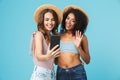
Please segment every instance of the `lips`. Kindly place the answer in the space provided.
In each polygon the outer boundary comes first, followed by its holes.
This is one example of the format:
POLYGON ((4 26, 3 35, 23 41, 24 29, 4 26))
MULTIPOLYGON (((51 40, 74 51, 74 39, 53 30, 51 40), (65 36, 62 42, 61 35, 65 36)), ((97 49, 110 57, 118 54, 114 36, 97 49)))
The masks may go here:
POLYGON ((52 28, 54 26, 52 25, 45 25, 49 28, 52 28))
POLYGON ((70 28, 72 26, 70 24, 66 24, 66 28, 70 28))
POLYGON ((51 26, 50 24, 48 27, 47 25, 47 29, 52 30, 53 28, 52 24, 51 26))

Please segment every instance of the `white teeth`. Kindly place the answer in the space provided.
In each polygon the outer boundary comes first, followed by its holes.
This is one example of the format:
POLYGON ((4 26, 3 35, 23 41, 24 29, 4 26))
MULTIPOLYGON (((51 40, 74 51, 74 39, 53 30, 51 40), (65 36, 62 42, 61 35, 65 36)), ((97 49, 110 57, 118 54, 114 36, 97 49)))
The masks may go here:
POLYGON ((47 27, 51 27, 53 26, 49 26, 47 27))

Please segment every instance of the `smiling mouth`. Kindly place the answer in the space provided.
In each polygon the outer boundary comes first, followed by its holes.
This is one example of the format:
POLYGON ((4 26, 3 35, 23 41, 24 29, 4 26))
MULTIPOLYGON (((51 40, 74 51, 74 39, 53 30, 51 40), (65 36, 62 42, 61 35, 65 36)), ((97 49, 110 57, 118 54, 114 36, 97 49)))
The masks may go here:
POLYGON ((71 27, 71 25, 69 24, 67 24, 66 27, 71 27))
POLYGON ((50 25, 47 27, 51 28, 54 27, 50 25))

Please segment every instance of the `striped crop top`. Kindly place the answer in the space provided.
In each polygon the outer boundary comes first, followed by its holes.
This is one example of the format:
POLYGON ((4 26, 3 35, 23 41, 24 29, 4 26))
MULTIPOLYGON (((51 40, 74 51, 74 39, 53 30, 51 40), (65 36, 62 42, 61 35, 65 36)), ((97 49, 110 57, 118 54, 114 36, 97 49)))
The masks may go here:
POLYGON ((75 46, 73 41, 67 42, 60 41, 60 46, 61 52, 71 52, 77 54, 79 53, 76 47, 77 46, 75 46))

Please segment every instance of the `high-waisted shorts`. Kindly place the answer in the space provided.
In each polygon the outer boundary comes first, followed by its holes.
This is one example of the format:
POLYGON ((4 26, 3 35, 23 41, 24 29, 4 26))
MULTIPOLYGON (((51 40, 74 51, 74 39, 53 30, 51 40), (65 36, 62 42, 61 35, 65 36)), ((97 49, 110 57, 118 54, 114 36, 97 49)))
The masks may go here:
POLYGON ((30 80, 55 80, 55 75, 54 70, 50 70, 42 67, 36 66, 35 66, 31 77, 30 80))

